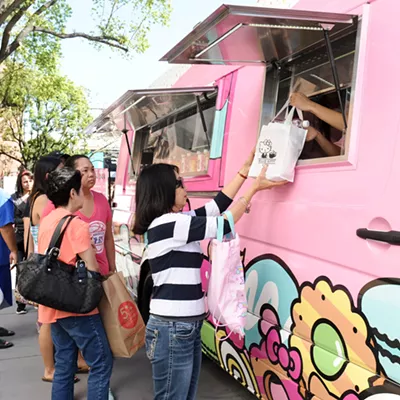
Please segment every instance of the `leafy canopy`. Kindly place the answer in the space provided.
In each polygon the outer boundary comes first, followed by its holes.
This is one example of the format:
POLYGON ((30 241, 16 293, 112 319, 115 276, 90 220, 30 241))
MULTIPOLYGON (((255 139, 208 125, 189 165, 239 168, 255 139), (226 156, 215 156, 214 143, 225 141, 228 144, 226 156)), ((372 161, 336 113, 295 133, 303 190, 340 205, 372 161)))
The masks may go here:
POLYGON ((24 167, 31 168, 38 158, 53 151, 72 152, 81 151, 85 144, 83 129, 91 120, 89 108, 84 90, 65 77, 56 72, 52 74, 45 73, 25 68, 19 64, 10 63, 4 71, 4 77, 0 84, 0 97, 2 104, 0 111, 2 139, 0 146, 0 153, 21 162, 24 167))
POLYGON ((97 47, 104 45, 121 51, 125 53, 142 53, 149 47, 148 36, 150 29, 154 24, 167 25, 171 12, 170 0, 91 0, 92 6, 92 23, 93 29, 87 32, 67 31, 67 22, 72 14, 71 0, 0 0, 0 29, 2 36, 0 51, 0 65, 19 49, 26 47, 31 53, 23 55, 39 65, 46 60, 46 55, 59 51, 59 39, 83 38, 91 42, 97 47))

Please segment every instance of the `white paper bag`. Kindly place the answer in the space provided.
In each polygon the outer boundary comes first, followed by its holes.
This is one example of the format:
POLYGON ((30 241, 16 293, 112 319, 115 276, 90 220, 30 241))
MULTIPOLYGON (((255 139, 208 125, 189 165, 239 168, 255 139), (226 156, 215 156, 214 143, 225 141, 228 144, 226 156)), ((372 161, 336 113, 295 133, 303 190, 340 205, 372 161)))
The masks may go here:
MULTIPOLYGON (((262 126, 256 149, 255 157, 250 170, 249 175, 256 178, 260 173, 263 165, 268 164, 268 169, 266 175, 267 178, 273 181, 278 181, 285 180, 293 182, 295 166, 302 151, 306 139, 307 131, 293 123, 293 119, 295 108, 293 107, 288 114, 284 122, 274 122, 276 118, 266 126, 262 126)), ((288 107, 288 101, 283 108, 277 115, 278 116, 282 111, 288 107)), ((297 111, 301 120, 303 119, 301 111, 297 111)))

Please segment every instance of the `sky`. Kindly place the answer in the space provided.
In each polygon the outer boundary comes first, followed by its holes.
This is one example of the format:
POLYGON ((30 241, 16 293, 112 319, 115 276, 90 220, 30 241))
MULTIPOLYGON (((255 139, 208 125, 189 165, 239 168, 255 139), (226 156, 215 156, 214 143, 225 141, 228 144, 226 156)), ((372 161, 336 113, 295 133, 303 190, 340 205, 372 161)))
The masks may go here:
MULTIPOLYGON (((102 109, 106 108, 129 89, 145 89, 171 67, 167 62, 158 62, 162 56, 173 47, 191 31, 195 25, 205 19, 222 4, 241 5, 262 5, 272 7, 289 7, 298 1, 296 0, 180 0, 171 0, 173 9, 169 27, 154 26, 149 35, 150 48, 143 55, 135 55, 131 60, 126 60, 122 54, 104 47, 99 50, 94 49, 88 42, 82 39, 62 40, 63 57, 61 65, 61 71, 76 83, 89 91, 89 102, 93 115, 97 116, 102 109)), ((79 31, 90 32, 92 19, 90 12, 92 1, 86 0, 68 0, 74 12, 69 22, 67 31, 79 31)))
MULTIPOLYGON (((146 88, 171 66, 158 60, 187 34, 191 31, 196 24, 201 21, 223 4, 223 0, 172 0, 173 11, 169 27, 154 26, 149 36, 150 48, 142 55, 136 55, 131 60, 127 60, 119 53, 103 47, 100 51, 96 50, 86 41, 79 39, 64 40, 62 44, 63 58, 61 66, 62 72, 77 84, 86 88, 90 91, 89 102, 94 114, 98 114, 97 108, 106 108, 129 89, 141 89, 146 88)), ((87 24, 91 22, 90 9, 91 0, 69 0, 74 12, 68 26, 69 30, 84 31, 90 30, 87 24)), ((229 0, 224 3, 235 5, 256 5, 256 0, 229 0)))

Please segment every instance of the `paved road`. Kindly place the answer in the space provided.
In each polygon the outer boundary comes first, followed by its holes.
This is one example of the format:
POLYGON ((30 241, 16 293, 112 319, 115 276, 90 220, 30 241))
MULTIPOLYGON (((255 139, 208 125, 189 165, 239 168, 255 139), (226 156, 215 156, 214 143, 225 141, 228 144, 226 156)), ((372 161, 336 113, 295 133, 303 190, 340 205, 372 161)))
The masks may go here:
MULTIPOLYGON (((51 385, 40 381, 43 371, 42 363, 37 342, 37 336, 35 324, 37 313, 31 307, 28 314, 19 316, 15 314, 15 309, 8 308, 0 312, 0 326, 16 331, 16 336, 12 339, 15 347, 8 349, 0 350, 0 400, 45 400, 50 399, 51 385)), ((141 350, 131 359, 116 359, 111 385, 117 400, 152 400, 151 368, 143 350, 141 350)), ((239 400, 255 400, 252 396, 226 373, 204 356, 198 400, 220 399, 239 400)), ((85 392, 86 386, 84 375, 82 381, 75 385, 75 400, 82 400, 86 398, 85 392)))

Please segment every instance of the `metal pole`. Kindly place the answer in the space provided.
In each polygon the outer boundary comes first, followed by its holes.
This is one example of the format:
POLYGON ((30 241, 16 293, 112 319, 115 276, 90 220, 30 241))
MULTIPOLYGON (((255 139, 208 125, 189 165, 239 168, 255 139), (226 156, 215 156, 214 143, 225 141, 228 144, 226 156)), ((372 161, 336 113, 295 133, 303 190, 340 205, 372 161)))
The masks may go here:
POLYGON ((344 123, 344 128, 346 131, 347 127, 347 121, 346 117, 343 103, 342 98, 340 94, 340 86, 339 79, 337 71, 336 62, 334 56, 332 47, 331 42, 329 36, 328 30, 324 29, 324 36, 327 49, 328 55, 332 70, 335 87, 339 102, 340 108, 344 123))
POLYGON ((124 128, 122 131, 123 135, 124 134, 128 150, 130 161, 132 169, 132 173, 135 175, 134 163, 133 163, 131 147, 129 141, 129 139, 127 133, 129 132, 126 127, 126 113, 124 116, 124 128))
POLYGON ((201 107, 201 102, 199 96, 196 96, 196 100, 199 111, 200 116, 204 132, 206 137, 207 143, 210 149, 210 140, 208 134, 207 126, 202 108, 201 107))

